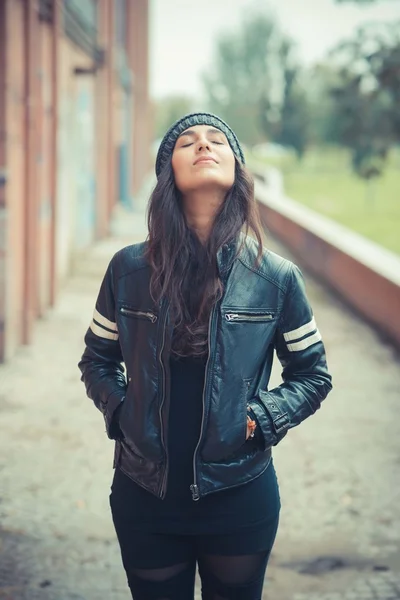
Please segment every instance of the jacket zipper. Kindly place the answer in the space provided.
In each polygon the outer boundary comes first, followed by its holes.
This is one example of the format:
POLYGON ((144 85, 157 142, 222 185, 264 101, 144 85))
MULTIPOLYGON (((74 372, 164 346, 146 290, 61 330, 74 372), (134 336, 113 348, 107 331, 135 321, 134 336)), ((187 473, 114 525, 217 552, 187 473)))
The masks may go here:
POLYGON ((202 400, 203 408, 201 426, 199 439, 194 452, 193 459, 193 469, 194 481, 192 485, 190 485, 190 489, 192 496, 193 501, 198 501, 200 497, 197 480, 197 470, 196 461, 197 455, 203 435, 204 424, 205 410, 205 395, 207 384, 207 380, 208 368, 210 360, 211 354, 211 333, 212 325, 215 309, 214 307, 210 316, 209 322, 208 335, 208 356, 205 371, 205 377, 203 389, 203 393, 202 400))
POLYGON ((161 365, 163 377, 163 393, 159 409, 159 415, 161 427, 161 442, 164 450, 165 458, 165 467, 160 490, 160 497, 163 499, 165 495, 168 476, 168 455, 165 440, 163 421, 162 414, 162 410, 164 405, 166 393, 166 381, 165 370, 164 365, 162 360, 162 356, 165 344, 166 326, 167 319, 168 313, 168 306, 166 309, 165 317, 162 330, 163 334, 162 341, 159 354, 159 360, 161 365))
POLYGON ((129 309, 121 306, 120 311, 123 314, 125 314, 139 317, 143 317, 148 319, 153 323, 157 322, 157 317, 154 313, 136 310, 129 309))
POLYGON ((252 314, 226 313, 225 316, 226 320, 230 322, 235 321, 260 321, 258 322, 267 321, 273 319, 273 315, 271 313, 261 314, 252 314))

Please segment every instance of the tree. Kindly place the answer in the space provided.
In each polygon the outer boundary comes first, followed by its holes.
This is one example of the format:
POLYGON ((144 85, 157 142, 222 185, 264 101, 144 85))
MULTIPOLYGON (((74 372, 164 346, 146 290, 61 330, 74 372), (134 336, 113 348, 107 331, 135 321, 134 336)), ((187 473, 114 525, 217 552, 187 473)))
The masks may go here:
POLYGON ((210 108, 228 121, 236 130, 241 140, 250 145, 270 139, 277 142, 291 144, 301 156, 307 142, 305 111, 305 95, 298 84, 299 69, 294 58, 294 46, 290 39, 282 34, 276 22, 270 15, 263 13, 253 15, 244 21, 241 30, 236 33, 231 33, 221 38, 217 46, 213 71, 204 75, 204 85, 210 108))
POLYGON ((376 32, 372 40, 368 38, 360 41, 360 43, 364 42, 365 48, 364 47, 365 56, 369 69, 369 76, 379 87, 382 100, 386 106, 386 111, 389 116, 391 124, 393 137, 399 142, 400 140, 400 115, 398 110, 400 99, 400 22, 392 24, 388 24, 379 28, 376 32))
MULTIPOLYGON (((283 69, 283 96, 277 125, 273 134, 274 141, 283 145, 293 147, 300 159, 302 157, 310 137, 310 119, 309 106, 306 94, 299 79, 299 69, 290 59, 291 45, 287 43, 283 43, 280 49, 283 69)), ((264 131, 269 131, 271 124, 266 121, 264 127, 264 131)))
POLYGON ((340 44, 332 53, 332 57, 338 65, 339 81, 332 88, 331 92, 337 106, 338 138, 345 145, 351 149, 353 168, 369 184, 383 172, 386 158, 391 147, 400 141, 400 120, 397 107, 400 99, 400 38, 397 25, 374 25, 359 29, 355 37, 340 44))
POLYGON ((304 75, 304 86, 307 91, 307 108, 309 115, 309 132, 310 142, 314 145, 321 146, 326 145, 339 144, 340 140, 338 135, 339 119, 336 100, 332 95, 332 88, 339 84, 340 78, 337 68, 332 63, 327 62, 313 65, 304 75))

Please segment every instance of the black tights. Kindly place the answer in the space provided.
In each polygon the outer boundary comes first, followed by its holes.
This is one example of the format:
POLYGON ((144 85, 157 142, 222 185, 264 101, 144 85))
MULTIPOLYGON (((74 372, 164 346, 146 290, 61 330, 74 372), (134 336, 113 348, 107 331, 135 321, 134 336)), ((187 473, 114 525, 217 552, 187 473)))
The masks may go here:
MULTIPOLYGON (((264 577, 270 552, 261 552, 257 554, 233 556, 207 555, 198 556, 197 560, 202 586, 202 600, 261 600, 264 577)), ((194 596, 194 586, 196 566, 196 560, 187 561, 167 567, 155 569, 135 569, 125 565, 130 589, 134 600, 192 600, 194 596)))

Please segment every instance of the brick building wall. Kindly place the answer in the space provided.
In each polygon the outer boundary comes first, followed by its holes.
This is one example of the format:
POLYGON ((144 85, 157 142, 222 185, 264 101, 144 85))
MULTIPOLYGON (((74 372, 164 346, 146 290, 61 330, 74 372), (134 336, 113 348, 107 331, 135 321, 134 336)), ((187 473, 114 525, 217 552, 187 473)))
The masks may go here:
POLYGON ((148 103, 148 21, 147 0, 81 0, 0 0, 0 362, 12 356, 19 345, 29 343, 32 338, 35 319, 43 315, 56 301, 58 290, 69 273, 72 260, 95 240, 108 235, 111 213, 123 190, 124 201, 128 203, 138 189, 149 168, 150 142, 150 121, 148 103), (133 123, 129 131, 120 137, 125 123, 133 123))

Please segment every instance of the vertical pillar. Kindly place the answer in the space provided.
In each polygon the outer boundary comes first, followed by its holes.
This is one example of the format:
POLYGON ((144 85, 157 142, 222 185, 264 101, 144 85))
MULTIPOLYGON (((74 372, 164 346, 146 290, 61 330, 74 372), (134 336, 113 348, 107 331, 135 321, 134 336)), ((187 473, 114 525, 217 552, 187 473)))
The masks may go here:
POLYGON ((114 25, 115 15, 114 0, 107 0, 108 43, 106 61, 107 81, 105 94, 107 94, 108 104, 107 120, 108 124, 107 139, 109 179, 108 184, 108 222, 110 221, 112 210, 117 201, 116 176, 116 153, 114 125, 115 119, 115 68, 114 70, 115 54, 114 25))
POLYGON ((151 110, 149 96, 149 51, 148 47, 149 13, 148 0, 136 0, 127 4, 127 49, 129 64, 133 74, 133 111, 132 144, 132 157, 133 191, 134 195, 139 191, 144 179, 150 168, 151 128, 151 110))
POLYGON ((51 77, 51 92, 52 114, 50 140, 50 193, 51 215, 50 250, 50 305, 53 306, 55 302, 57 291, 57 246, 56 242, 57 220, 57 186, 58 164, 58 139, 57 135, 58 127, 58 114, 59 100, 58 96, 59 84, 59 41, 61 33, 61 8, 60 4, 57 0, 53 0, 53 16, 51 28, 51 46, 52 54, 51 77))
POLYGON ((0 0, 0 362, 3 362, 5 358, 5 333, 6 311, 6 242, 7 234, 6 203, 7 169, 6 142, 6 107, 7 85, 7 31, 6 24, 8 0, 0 0))
POLYGON ((2 107, 1 146, 3 174, 3 184, 0 191, 2 210, 3 231, 0 237, 3 248, 3 270, 2 319, 2 360, 9 358, 23 341, 23 330, 25 315, 25 296, 26 252, 24 247, 26 230, 25 215, 25 165, 26 155, 25 116, 26 112, 25 93, 25 5, 23 1, 1 0, 0 4, 2 15, 0 19, 0 28, 4 28, 4 34, 0 34, 1 58, 3 64, 0 71, 3 84, 0 91, 2 107))
POLYGON ((95 84, 96 88, 95 103, 96 126, 95 130, 96 140, 96 237, 101 238, 108 234, 108 207, 109 181, 108 162, 109 158, 108 147, 108 143, 110 123, 108 121, 108 107, 109 103, 108 86, 108 62, 109 58, 108 54, 109 38, 108 8, 109 0, 99 0, 97 5, 98 15, 98 42, 105 54, 105 64, 97 71, 95 84))
POLYGON ((99 239, 109 233, 110 214, 116 200, 115 183, 115 175, 114 118, 114 102, 113 98, 114 90, 114 0, 98 0, 98 42, 105 52, 105 63, 96 73, 96 96, 95 100, 96 122, 96 212, 97 216, 96 229, 96 235, 99 239))
POLYGON ((24 185, 25 219, 26 225, 24 239, 25 272, 24 289, 24 300, 22 342, 26 344, 30 342, 34 317, 37 313, 37 224, 38 212, 36 170, 37 146, 35 115, 36 109, 37 73, 38 20, 35 0, 25 0, 24 6, 25 68, 25 125, 26 155, 24 185))
POLYGON ((33 24, 36 42, 35 55, 33 59, 34 70, 33 75, 33 100, 32 105, 34 124, 35 171, 34 175, 35 179, 36 207, 35 242, 34 240, 35 252, 34 309, 34 317, 42 317, 48 305, 49 261, 49 198, 48 177, 46 161, 48 146, 48 139, 46 132, 47 116, 45 112, 45 88, 46 70, 44 25, 40 22, 38 11, 38 2, 35 3, 33 24))

